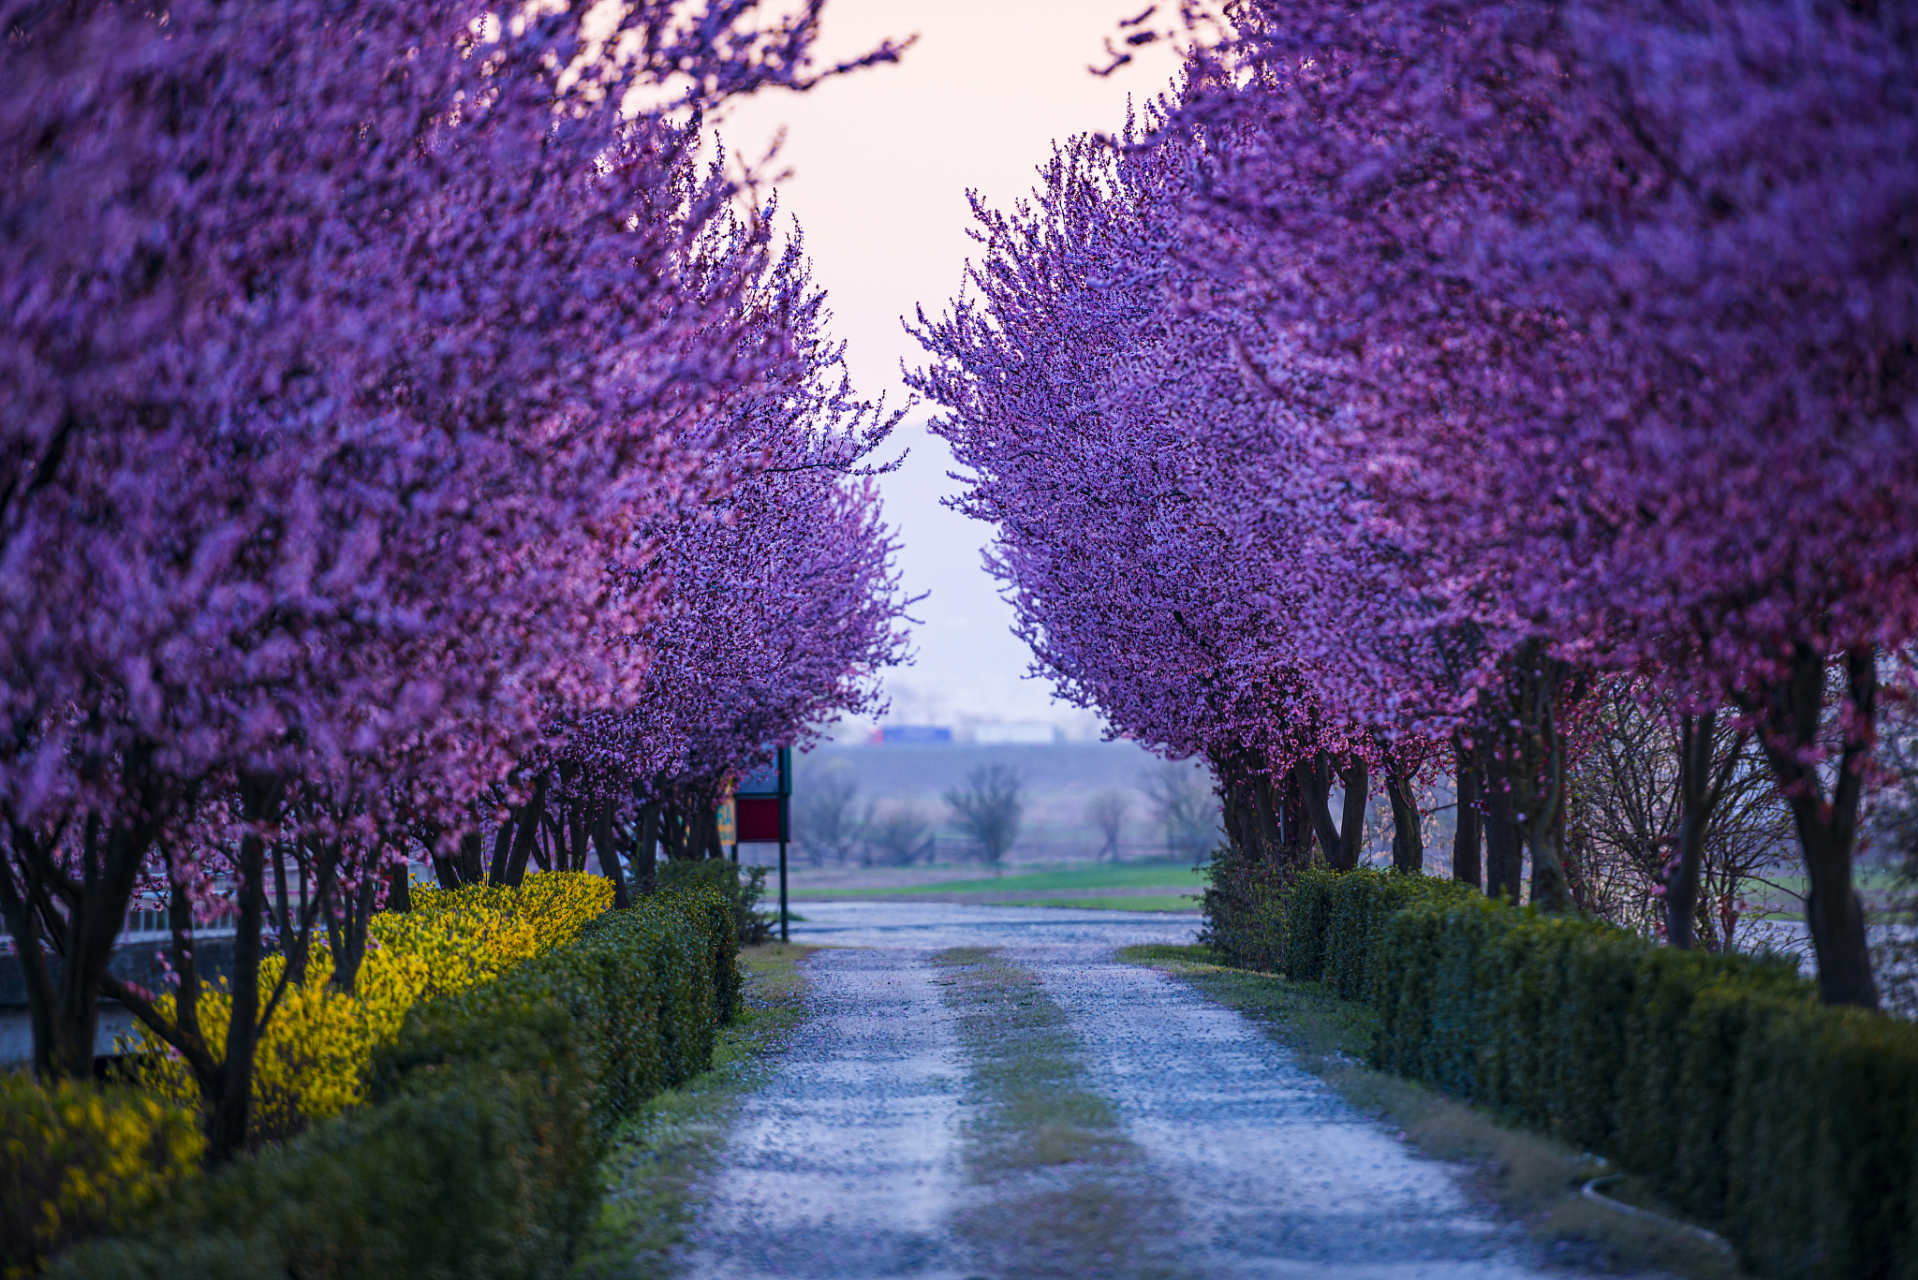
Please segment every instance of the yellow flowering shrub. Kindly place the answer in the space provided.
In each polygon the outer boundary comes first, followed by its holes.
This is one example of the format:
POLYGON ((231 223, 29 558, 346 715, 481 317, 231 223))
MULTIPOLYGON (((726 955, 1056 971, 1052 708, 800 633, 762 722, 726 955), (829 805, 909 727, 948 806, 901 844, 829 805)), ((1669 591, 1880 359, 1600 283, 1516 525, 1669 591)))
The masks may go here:
MULTIPOLYGON (((364 1100, 366 1069, 375 1048, 396 1036, 409 1008, 424 1000, 454 993, 493 979, 533 957, 577 939, 586 923, 612 906, 612 884, 604 877, 583 873, 530 873, 518 889, 483 884, 454 890, 415 887, 411 912, 378 914, 370 925, 368 947, 351 996, 331 987, 332 958, 323 946, 315 949, 303 983, 287 988, 258 1049, 254 1077, 255 1132, 264 1139, 283 1138, 364 1100)), ((165 1096, 188 1103, 197 1101, 197 1089, 186 1063, 143 1030, 137 1052, 154 1053, 148 1081, 165 1096)), ((230 1003, 224 990, 204 991, 199 1016, 207 1038, 217 1047, 223 1042, 230 1003)), ((261 999, 269 998, 284 969, 284 957, 274 955, 262 962, 261 999)))
POLYGON ((71 1082, 46 1088, 24 1074, 0 1073, 0 1276, 8 1280, 35 1275, 44 1257, 81 1239, 112 1230, 156 1201, 170 1185, 196 1174, 204 1143, 195 1113, 177 1104, 132 1090, 71 1082))

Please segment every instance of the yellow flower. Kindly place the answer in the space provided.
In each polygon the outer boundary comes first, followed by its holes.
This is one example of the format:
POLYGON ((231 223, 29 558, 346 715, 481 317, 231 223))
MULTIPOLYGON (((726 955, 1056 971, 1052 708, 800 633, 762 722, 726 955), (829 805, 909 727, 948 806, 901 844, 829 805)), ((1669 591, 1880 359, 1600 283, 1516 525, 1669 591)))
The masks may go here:
POLYGON ((101 1088, 90 1083, 66 1083, 46 1088, 26 1075, 0 1074, 0 1131, 5 1133, 0 1162, 0 1278, 35 1275, 42 1259, 66 1245, 127 1222, 179 1179, 196 1176, 205 1143, 194 1112, 123 1088, 101 1088))
MULTIPOLYGON (((379 913, 370 924, 368 949, 351 996, 331 988, 332 957, 322 945, 313 954, 303 983, 288 987, 258 1049, 254 1074, 255 1129, 261 1137, 282 1138, 364 1101, 367 1069, 376 1048, 396 1037, 409 1009, 423 1000, 464 990, 494 978, 538 954, 576 939, 589 921, 612 906, 612 882, 591 873, 531 873, 518 889, 480 884, 451 891, 416 887, 410 913, 379 913)), ((161 1095, 184 1105, 197 1104, 197 1089, 183 1059, 163 1052, 164 1045, 142 1029, 133 1051, 155 1055, 147 1079, 161 1095)), ((218 987, 202 993, 199 1021, 216 1052, 223 1046, 230 1009, 228 993, 218 987)), ((270 994, 284 971, 284 957, 271 955, 261 965, 262 998, 270 994)))

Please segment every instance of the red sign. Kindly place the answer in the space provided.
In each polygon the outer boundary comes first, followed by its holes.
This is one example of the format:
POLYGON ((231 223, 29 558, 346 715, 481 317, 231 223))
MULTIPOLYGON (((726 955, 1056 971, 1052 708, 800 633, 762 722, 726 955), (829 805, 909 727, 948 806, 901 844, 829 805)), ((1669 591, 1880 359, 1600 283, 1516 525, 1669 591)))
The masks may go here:
POLYGON ((773 843, 781 840, 781 799, 775 796, 760 797, 738 796, 735 800, 738 841, 742 843, 773 843))

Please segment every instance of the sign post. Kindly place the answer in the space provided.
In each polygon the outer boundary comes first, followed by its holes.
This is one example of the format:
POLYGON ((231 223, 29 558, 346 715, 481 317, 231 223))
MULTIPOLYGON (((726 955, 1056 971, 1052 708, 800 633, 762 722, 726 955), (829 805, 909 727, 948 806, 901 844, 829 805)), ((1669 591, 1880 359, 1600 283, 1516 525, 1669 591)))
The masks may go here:
POLYGON ((790 838, 790 801, 792 786, 790 747, 778 747, 772 762, 741 779, 734 791, 736 840, 777 842, 779 847, 780 935, 782 942, 789 940, 788 871, 788 845, 790 838))
POLYGON ((716 821, 719 842, 723 845, 729 845, 731 850, 731 861, 737 866, 738 856, 737 807, 734 795, 728 794, 722 798, 717 810, 716 821))

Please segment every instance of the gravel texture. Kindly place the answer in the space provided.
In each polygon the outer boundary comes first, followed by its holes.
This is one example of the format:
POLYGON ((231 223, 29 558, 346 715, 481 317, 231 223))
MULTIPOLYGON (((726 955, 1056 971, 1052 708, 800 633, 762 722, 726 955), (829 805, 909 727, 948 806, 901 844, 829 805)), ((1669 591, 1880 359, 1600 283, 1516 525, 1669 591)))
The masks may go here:
MULTIPOLYGON (((1192 942, 1197 924, 1190 916, 861 902, 807 904, 793 941, 856 949, 821 951, 807 960, 809 1013, 768 1085, 747 1100, 720 1171, 707 1184, 683 1273, 699 1279, 963 1280, 1023 1273, 1001 1250, 975 1252, 979 1208, 1003 1200, 967 1172, 966 1082, 972 1068, 945 1001, 933 954, 951 947, 998 948, 1005 959, 1035 974, 1077 1035, 1081 1086, 1116 1105, 1125 1137, 1145 1156, 1137 1181, 1161 1199, 1176 1274, 1227 1280, 1503 1280, 1569 1273, 1534 1269, 1526 1234, 1472 1201, 1461 1187, 1462 1168, 1420 1157, 1382 1125, 1354 1111, 1251 1023, 1157 973, 1111 959, 1118 946, 1192 942)), ((1164 1250, 1139 1274, 1168 1275, 1164 1250)))
POLYGON ((817 953, 806 962, 808 1020, 796 1031, 771 1082, 744 1102, 721 1171, 706 1189, 707 1204, 696 1216, 685 1274, 719 1280, 778 1277, 854 1280, 883 1277, 962 1277, 968 1274, 947 1224, 960 1182, 959 1118, 964 1061, 926 954, 889 949, 817 953))

